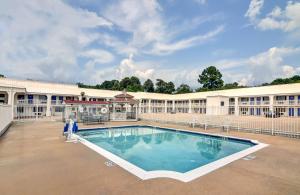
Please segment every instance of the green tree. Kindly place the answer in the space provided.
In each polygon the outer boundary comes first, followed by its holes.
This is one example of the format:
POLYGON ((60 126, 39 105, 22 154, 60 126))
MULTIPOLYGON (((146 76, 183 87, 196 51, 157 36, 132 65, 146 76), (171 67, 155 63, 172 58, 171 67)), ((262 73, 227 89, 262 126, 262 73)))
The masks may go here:
POLYGON ((144 82, 143 87, 144 91, 147 92, 154 92, 154 85, 152 81, 153 80, 148 79, 144 82))
POLYGON ((170 94, 174 92, 175 90, 175 86, 173 82, 166 82, 161 79, 157 79, 156 85, 156 89, 155 92, 160 93, 166 93, 170 94))
POLYGON ((117 80, 113 80, 113 83, 112 90, 120 90, 120 82, 117 80))
POLYGON ((165 93, 166 89, 166 82, 161 79, 157 79, 156 82, 156 88, 155 92, 160 93, 165 93))
POLYGON ((2 74, 0 74, 0 78, 4 78, 6 77, 2 74))
POLYGON ((171 94, 175 91, 175 86, 173 82, 168 82, 166 85, 166 93, 171 94))
POLYGON ((128 91, 133 92, 142 91, 142 86, 139 79, 137 77, 133 76, 131 78, 127 77, 123 78, 120 82, 120 90, 122 90, 126 89, 128 91))
POLYGON ((113 86, 114 82, 113 84, 113 81, 104 80, 106 81, 102 82, 103 83, 99 86, 100 88, 101 89, 106 89, 111 90, 113 86))
POLYGON ((242 86, 238 86, 240 85, 236 82, 232 83, 228 83, 223 86, 223 89, 232 89, 239 88, 242 86))
POLYGON ((201 85, 202 83, 202 88, 210 90, 213 90, 218 89, 222 87, 224 82, 222 79, 222 75, 220 71, 215 67, 214 66, 210 66, 203 70, 203 71, 199 77, 198 81, 201 85))
POLYGON ((177 94, 190 93, 192 92, 192 90, 189 85, 185 84, 181 84, 176 90, 176 92, 177 94))

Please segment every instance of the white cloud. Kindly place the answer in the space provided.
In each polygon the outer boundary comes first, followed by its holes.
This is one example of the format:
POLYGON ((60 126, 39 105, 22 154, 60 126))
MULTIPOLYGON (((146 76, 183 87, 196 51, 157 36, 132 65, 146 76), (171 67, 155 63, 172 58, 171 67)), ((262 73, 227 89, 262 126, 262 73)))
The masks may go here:
POLYGON ((245 15, 247 17, 251 20, 252 20, 252 21, 256 19, 256 18, 260 13, 262 6, 263 8, 264 0, 251 0, 249 7, 245 15))
POLYGON ((224 76, 231 82, 239 80, 242 84, 249 84, 247 85, 259 84, 265 82, 269 82, 276 78, 283 77, 292 76, 292 74, 299 73, 299 68, 294 68, 296 66, 286 65, 285 61, 287 57, 300 55, 300 47, 296 48, 290 47, 283 47, 279 48, 277 47, 273 47, 266 51, 250 57, 248 58, 233 60, 221 60, 215 63, 213 63, 225 73, 224 76))
POLYGON ((256 0, 252 0, 249 6, 249 8, 245 16, 248 17, 253 25, 262 30, 281 30, 285 32, 291 32, 300 31, 300 2, 290 1, 288 1, 286 7, 283 9, 277 6, 274 7, 273 10, 264 17, 258 17, 258 16, 263 5, 263 1, 262 3, 257 3, 260 1, 256 0))
POLYGON ((283 76, 286 77, 291 77, 297 74, 300 74, 300 67, 295 67, 288 65, 284 65, 283 67, 282 65, 283 76))
MULTIPOLYGON (((79 71, 78 58, 83 51, 84 53, 88 46, 98 38, 97 34, 91 31, 98 28, 109 28, 113 25, 105 19, 92 12, 78 8, 74 8, 66 4, 59 0, 45 0, 41 1, 35 0, 28 1, 10 0, 1 1, 0 14, 0 68, 6 72, 10 72, 10 76, 25 78, 33 78, 47 80, 74 81, 76 73, 79 71)), ((99 56, 94 56, 96 61, 100 59, 99 56)), ((92 55, 90 58, 94 60, 92 55)))
POLYGON ((217 35, 222 32, 223 32, 224 28, 223 26, 219 26, 214 30, 207 33, 207 34, 195 36, 182 40, 177 41, 173 43, 156 43, 150 52, 150 53, 158 55, 163 55, 172 53, 176 51, 191 47, 197 44, 197 45, 204 42, 208 41, 212 39, 217 35))
MULTIPOLYGON (((223 26, 218 27, 213 31, 183 38, 178 41, 177 36, 180 32, 180 30, 171 31, 172 27, 162 15, 163 10, 157 0, 122 0, 112 4, 105 8, 104 16, 113 23, 120 29, 132 35, 127 45, 111 37, 106 37, 105 43, 110 46, 115 47, 117 51, 137 54, 138 52, 148 54, 161 55, 170 54, 176 51, 188 48, 205 42, 216 36, 223 31, 223 26), (113 43, 107 41, 107 39, 113 40, 113 43)), ((197 20, 191 20, 189 28, 197 26, 206 21, 212 20, 212 18, 202 18, 197 20)))
POLYGON ((131 54, 129 57, 122 60, 119 65, 116 69, 116 78, 121 79, 127 76, 136 76, 144 80, 150 78, 152 78, 154 73, 154 69, 150 68, 146 68, 140 65, 140 63, 135 63, 133 59, 133 55, 131 54))
POLYGON ((109 52, 101 49, 90 49, 92 50, 87 50, 82 52, 81 55, 82 56, 86 57, 92 60, 97 63, 108 63, 113 61, 114 60, 114 56, 109 52))

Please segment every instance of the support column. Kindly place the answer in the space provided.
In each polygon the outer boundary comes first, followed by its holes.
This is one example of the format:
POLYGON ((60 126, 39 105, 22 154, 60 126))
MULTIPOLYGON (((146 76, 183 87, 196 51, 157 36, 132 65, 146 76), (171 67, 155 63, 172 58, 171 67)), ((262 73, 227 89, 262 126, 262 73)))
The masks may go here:
POLYGON ((142 100, 143 99, 139 100, 138 108, 139 112, 140 115, 142 112, 142 100))
POLYGON ((47 105, 46 112, 46 116, 49 117, 51 116, 51 97, 53 97, 49 94, 47 94, 47 105))
POLYGON ((189 108, 188 113, 192 113, 192 100, 189 100, 189 108))
POLYGON ((239 98, 237 97, 235 97, 235 105, 234 103, 235 109, 235 116, 239 116, 239 100, 238 102, 239 98))
POLYGON ((274 110, 274 95, 270 95, 272 96, 269 96, 269 109, 273 114, 274 110))
POLYGON ((152 113, 151 104, 151 99, 149 99, 148 106, 148 113, 152 113))
POLYGON ((167 106, 168 101, 166 99, 165 101, 165 113, 167 113, 167 112, 168 104, 167 106))
POLYGON ((175 100, 173 100, 172 103, 172 111, 175 112, 175 100))
POLYGON ((14 101, 14 97, 16 93, 17 92, 15 92, 12 90, 11 89, 8 93, 7 91, 8 95, 8 105, 11 105, 12 112, 12 116, 11 117, 13 121, 14 118, 14 108, 15 104, 14 101))

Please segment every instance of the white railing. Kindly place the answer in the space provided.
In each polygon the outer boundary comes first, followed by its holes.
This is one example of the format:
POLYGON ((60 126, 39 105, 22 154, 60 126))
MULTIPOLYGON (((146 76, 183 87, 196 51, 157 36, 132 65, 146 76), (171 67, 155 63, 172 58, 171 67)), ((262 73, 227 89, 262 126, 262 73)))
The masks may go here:
POLYGON ((300 100, 278 100, 274 102, 276 106, 277 105, 287 105, 285 106, 292 105, 300 105, 300 100))
POLYGON ((39 100, 35 99, 25 99, 23 100, 17 100, 17 104, 47 104, 47 100, 41 100, 37 99, 39 100))
POLYGON ((183 113, 169 114, 171 113, 156 113, 142 114, 138 117, 142 120, 157 122, 167 124, 188 125, 192 125, 196 127, 215 128, 219 128, 224 129, 266 134, 286 136, 291 137, 300 138, 300 113, 296 108, 294 111, 293 116, 289 116, 289 110, 287 110, 284 116, 275 113, 269 114, 261 109, 258 111, 255 109, 251 111, 249 110, 243 113, 243 116, 230 115, 229 112, 228 107, 225 107, 217 111, 217 108, 207 108, 207 114, 203 114, 195 113, 191 114, 183 113))
POLYGON ((21 105, 15 105, 14 108, 14 119, 18 120, 29 119, 38 119, 46 116, 46 112, 47 108, 46 105, 36 104, 27 104, 21 105))
POLYGON ((240 106, 247 105, 247 106, 250 105, 250 106, 253 105, 268 105, 271 103, 268 101, 240 101, 239 104, 240 106))
POLYGON ((54 105, 59 105, 63 104, 63 100, 51 100, 51 104, 54 105))
POLYGON ((0 104, 0 137, 3 134, 8 127, 12 121, 12 109, 11 105, 8 105, 0 104))

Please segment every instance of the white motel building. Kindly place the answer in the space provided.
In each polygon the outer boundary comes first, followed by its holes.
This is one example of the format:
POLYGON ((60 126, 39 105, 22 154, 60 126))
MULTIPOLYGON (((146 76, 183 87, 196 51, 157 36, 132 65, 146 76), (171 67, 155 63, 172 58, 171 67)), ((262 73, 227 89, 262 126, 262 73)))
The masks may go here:
MULTIPOLYGON (((138 114, 147 113, 197 113, 205 115, 231 115, 242 116, 244 115, 263 116, 270 111, 278 113, 282 116, 292 117, 296 117, 300 116, 300 83, 292 84, 268 86, 243 88, 235 89, 206 92, 201 92, 185 94, 162 94, 142 92, 128 92, 138 103, 137 110, 138 114)), ((121 93, 120 91, 103 90, 80 88, 76 85, 51 83, 26 80, 18 80, 6 78, 0 78, 0 104, 9 105, 12 110, 12 117, 16 118, 17 115, 23 112, 25 108, 30 108, 30 115, 43 117, 61 115, 66 100, 81 101, 93 101, 97 102, 104 101, 111 101, 117 95, 121 93)))

